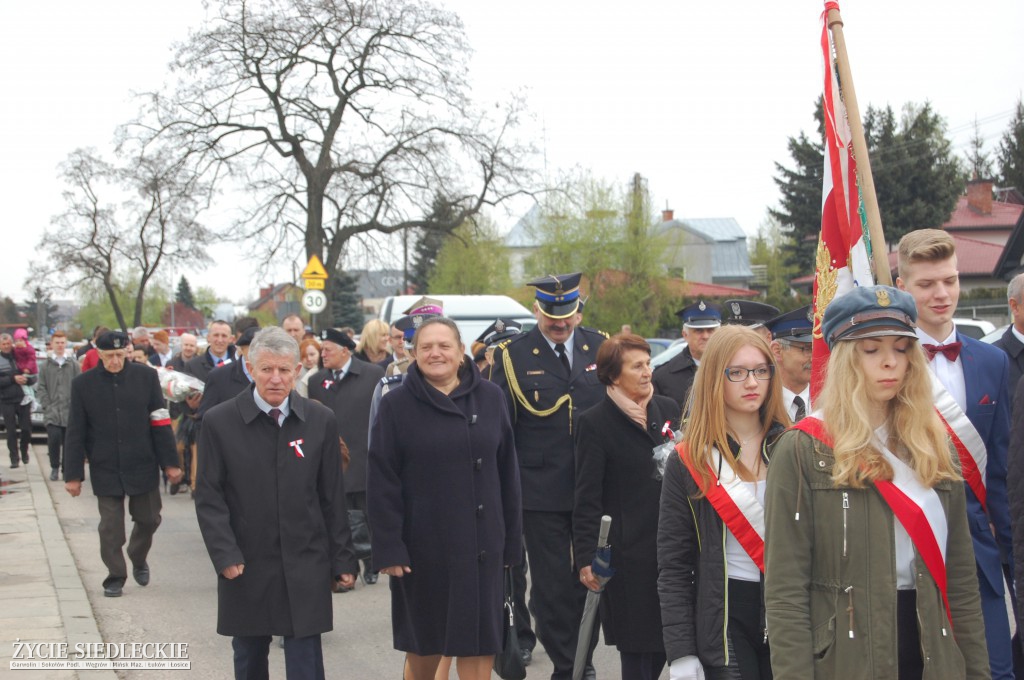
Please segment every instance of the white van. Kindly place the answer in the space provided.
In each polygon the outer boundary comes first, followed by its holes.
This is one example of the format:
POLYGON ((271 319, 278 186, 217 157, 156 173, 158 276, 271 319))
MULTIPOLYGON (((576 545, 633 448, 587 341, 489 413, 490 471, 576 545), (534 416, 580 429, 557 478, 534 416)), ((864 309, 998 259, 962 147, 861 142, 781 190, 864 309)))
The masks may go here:
MULTIPOLYGON (((534 326, 536 322, 530 310, 510 297, 503 295, 428 295, 442 302, 445 316, 455 321, 460 330, 467 354, 473 341, 478 337, 498 318, 512 319, 522 324, 524 332, 534 326)), ((385 298, 380 309, 379 318, 390 324, 402 316, 403 312, 423 296, 417 295, 399 295, 385 298)))

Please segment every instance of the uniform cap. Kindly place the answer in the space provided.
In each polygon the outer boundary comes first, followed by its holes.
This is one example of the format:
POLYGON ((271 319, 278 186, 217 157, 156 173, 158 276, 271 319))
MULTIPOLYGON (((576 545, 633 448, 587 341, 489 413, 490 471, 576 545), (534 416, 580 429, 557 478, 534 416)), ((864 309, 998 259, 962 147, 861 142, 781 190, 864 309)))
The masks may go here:
POLYGON ((234 344, 239 347, 249 346, 260 329, 258 326, 251 326, 243 331, 238 339, 234 344))
POLYGON ((443 315, 443 301, 425 296, 419 299, 408 308, 402 312, 405 315, 413 316, 418 314, 436 316, 443 315))
POLYGON ((908 293, 893 287, 879 285, 856 287, 844 294, 833 299, 825 311, 821 326, 822 334, 830 349, 839 341, 892 335, 916 338, 916 326, 917 312, 913 297, 908 293))
POLYGON ((725 313, 724 324, 735 324, 753 327, 764 325, 766 321, 778 315, 781 311, 772 305, 751 300, 735 299, 723 302, 723 309, 725 313))
POLYGON ((813 339, 813 314, 812 309, 810 305, 778 315, 764 324, 772 333, 773 339, 785 339, 795 342, 811 343, 813 339))
POLYGON ((530 281, 526 285, 536 288, 535 295, 538 306, 543 314, 549 317, 558 319, 570 317, 577 312, 580 306, 580 297, 579 284, 582 277, 580 272, 568 274, 549 275, 530 281))
POLYGON ((692 328, 718 328, 721 324, 721 311, 717 304, 707 302, 702 299, 676 312, 676 315, 682 319, 684 326, 692 328))
POLYGON ((427 319, 444 315, 440 311, 436 312, 428 312, 417 311, 419 312, 401 317, 393 323, 395 327, 403 332, 403 341, 410 344, 416 331, 422 324, 427 319))
POLYGON ((481 343, 486 347, 498 344, 501 341, 520 333, 522 328, 521 323, 511 319, 498 318, 477 338, 476 342, 481 343))

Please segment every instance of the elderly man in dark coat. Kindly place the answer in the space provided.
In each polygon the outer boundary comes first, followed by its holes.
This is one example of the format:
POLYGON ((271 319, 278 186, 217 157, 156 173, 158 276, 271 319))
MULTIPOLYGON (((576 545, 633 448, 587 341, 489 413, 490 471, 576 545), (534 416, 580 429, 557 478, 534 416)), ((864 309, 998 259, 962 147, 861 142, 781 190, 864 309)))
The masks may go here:
MULTIPOLYGON (((350 516, 357 515, 359 520, 365 523, 367 456, 370 407, 376 385, 384 376, 384 369, 353 357, 355 343, 348 335, 334 329, 325 329, 321 334, 322 345, 321 353, 324 369, 311 376, 308 382, 309 397, 331 408, 337 418, 340 435, 348 447, 350 459, 345 478, 346 503, 350 516)), ((363 561, 362 574, 365 584, 377 583, 377 574, 372 568, 370 558, 363 561)), ((356 527, 356 517, 352 525, 356 527)))
POLYGON ((99 530, 101 557, 109 573, 103 584, 105 597, 119 597, 128 576, 122 547, 125 543, 124 500, 128 496, 128 506, 134 525, 127 549, 133 568, 133 577, 140 586, 149 585, 150 573, 146 559, 160 521, 159 467, 163 469, 172 483, 182 479, 169 418, 156 372, 150 367, 126 361, 127 334, 107 331, 96 340, 100 364, 72 380, 64 465, 66 490, 75 498, 80 494, 85 460, 90 462, 92 490, 97 497, 100 517, 99 530))
POLYGON ((235 678, 257 679, 268 678, 268 652, 271 635, 283 635, 288 679, 323 679, 324 671, 320 636, 334 627, 330 584, 335 578, 351 588, 356 568, 347 521, 337 422, 331 410, 292 391, 298 366, 298 344, 282 329, 271 326, 257 333, 250 348, 248 367, 255 385, 207 412, 199 441, 200 467, 196 495, 196 509, 200 528, 218 578, 218 634, 233 636, 235 678))

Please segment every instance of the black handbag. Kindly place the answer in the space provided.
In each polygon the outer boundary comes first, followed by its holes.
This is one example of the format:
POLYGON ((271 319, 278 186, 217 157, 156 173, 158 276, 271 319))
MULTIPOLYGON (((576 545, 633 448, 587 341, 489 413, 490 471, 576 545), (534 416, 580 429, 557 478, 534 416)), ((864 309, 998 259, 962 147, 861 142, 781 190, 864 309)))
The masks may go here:
POLYGON ((526 676, 526 669, 521 654, 515 622, 513 587, 513 582, 511 569, 506 567, 504 571, 504 590, 503 633, 503 650, 494 657, 494 671, 504 680, 524 680, 526 676))
POLYGON ((371 554, 371 545, 367 519, 365 511, 356 509, 349 509, 347 512, 349 525, 354 554, 357 560, 365 560, 370 558, 371 554))

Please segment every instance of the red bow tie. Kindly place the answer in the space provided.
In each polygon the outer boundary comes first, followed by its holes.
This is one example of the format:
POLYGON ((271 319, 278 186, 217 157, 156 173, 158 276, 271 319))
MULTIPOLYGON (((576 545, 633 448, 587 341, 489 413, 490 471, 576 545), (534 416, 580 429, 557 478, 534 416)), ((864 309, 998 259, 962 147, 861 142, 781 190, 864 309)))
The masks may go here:
POLYGON ((954 342, 942 345, 937 345, 926 343, 921 343, 926 352, 930 361, 939 353, 943 354, 950 362, 955 362, 959 355, 962 346, 962 342, 954 342))

